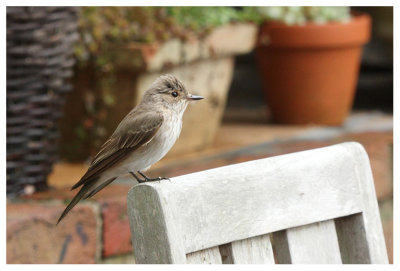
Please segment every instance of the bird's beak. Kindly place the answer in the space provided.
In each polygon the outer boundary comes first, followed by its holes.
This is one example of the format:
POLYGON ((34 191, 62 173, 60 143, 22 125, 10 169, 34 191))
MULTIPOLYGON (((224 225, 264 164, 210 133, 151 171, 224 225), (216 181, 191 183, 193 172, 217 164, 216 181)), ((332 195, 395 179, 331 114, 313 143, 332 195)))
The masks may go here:
POLYGON ((190 94, 188 94, 187 99, 187 100, 192 101, 204 99, 204 97, 190 94))

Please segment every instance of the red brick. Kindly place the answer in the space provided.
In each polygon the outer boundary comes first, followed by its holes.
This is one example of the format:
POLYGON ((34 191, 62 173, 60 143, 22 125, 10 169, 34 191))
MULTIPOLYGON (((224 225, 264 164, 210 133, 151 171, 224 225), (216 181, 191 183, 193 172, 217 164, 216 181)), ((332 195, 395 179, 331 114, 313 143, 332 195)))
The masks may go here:
POLYGON ((96 252, 99 246, 97 238, 97 222, 94 210, 91 206, 76 206, 64 220, 56 227, 56 221, 63 210, 65 206, 63 204, 39 203, 13 203, 7 202, 7 264, 22 263, 36 264, 53 263, 95 263, 96 257, 96 252))
POLYGON ((128 215, 127 214, 127 190, 124 194, 119 197, 101 200, 102 215, 103 221, 103 256, 106 257, 114 255, 123 254, 128 253, 132 251, 131 238, 128 215))
MULTIPOLYGON (((103 256, 111 256, 131 252, 132 248, 130 238, 129 220, 127 216, 126 200, 127 194, 134 182, 132 182, 132 185, 121 185, 117 184, 111 185, 102 190, 89 200, 90 201, 100 202, 101 207, 101 211, 103 222, 103 229, 102 233, 103 241, 103 256)), ((69 200, 76 194, 78 190, 71 191, 67 188, 58 188, 22 197, 26 200, 38 200, 43 201, 53 199, 69 200)), ((83 204, 80 202, 73 210, 83 204)))
MULTIPOLYGON (((101 204, 101 211, 103 222, 102 236, 103 240, 103 256, 111 256, 131 252, 132 248, 130 238, 129 220, 127 216, 126 200, 127 194, 134 182, 132 182, 132 185, 124 185, 114 184, 107 187, 88 200, 98 202, 101 204)), ((56 199, 69 200, 76 194, 78 190, 71 191, 67 188, 57 188, 27 196, 24 196, 24 199, 45 201, 44 200, 56 199)), ((82 204, 80 202, 73 210, 82 204)))

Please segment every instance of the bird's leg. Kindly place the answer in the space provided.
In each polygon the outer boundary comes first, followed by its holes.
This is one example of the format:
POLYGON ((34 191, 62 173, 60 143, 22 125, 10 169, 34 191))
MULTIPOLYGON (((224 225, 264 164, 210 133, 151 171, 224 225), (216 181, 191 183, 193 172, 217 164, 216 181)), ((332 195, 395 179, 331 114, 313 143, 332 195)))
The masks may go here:
POLYGON ((146 179, 141 179, 135 174, 133 173, 135 172, 129 172, 139 183, 143 183, 146 182, 146 179))
POLYGON ((140 171, 137 172, 145 179, 145 180, 149 182, 154 181, 169 180, 171 179, 164 177, 150 178, 140 171))

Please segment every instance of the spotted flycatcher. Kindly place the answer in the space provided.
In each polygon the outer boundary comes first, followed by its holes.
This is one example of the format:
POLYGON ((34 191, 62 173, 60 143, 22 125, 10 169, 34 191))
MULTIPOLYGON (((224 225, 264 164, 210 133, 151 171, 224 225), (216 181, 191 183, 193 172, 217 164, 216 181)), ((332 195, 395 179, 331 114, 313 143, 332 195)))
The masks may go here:
POLYGON ((141 102, 133 110, 128 113, 118 126, 112 135, 102 146, 100 150, 94 158, 85 174, 71 189, 81 188, 63 212, 58 220, 57 225, 81 199, 86 199, 94 195, 121 175, 129 173, 140 183, 142 182, 166 179, 168 178, 161 177, 152 179, 146 176, 142 171, 146 171, 155 163, 165 156, 174 144, 180 134, 182 126, 182 117, 185 110, 190 101, 200 100, 204 97, 189 94, 182 82, 177 78, 171 75, 163 75, 156 79, 152 84, 145 92, 141 102), (137 176, 140 175, 143 179, 137 176))

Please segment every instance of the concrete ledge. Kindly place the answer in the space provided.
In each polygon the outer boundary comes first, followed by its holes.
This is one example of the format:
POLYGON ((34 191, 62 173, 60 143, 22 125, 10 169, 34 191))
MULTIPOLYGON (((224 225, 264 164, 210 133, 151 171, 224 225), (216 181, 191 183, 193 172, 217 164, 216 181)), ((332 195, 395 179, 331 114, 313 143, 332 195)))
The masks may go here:
POLYGON ((248 53, 254 49, 256 42, 258 28, 255 24, 249 23, 232 23, 213 29, 205 38, 194 37, 186 41, 182 41, 178 39, 172 39, 162 43, 143 44, 141 43, 131 43, 127 46, 121 46, 109 48, 108 52, 112 54, 114 65, 119 68, 124 68, 132 70, 136 70, 153 72, 162 70, 164 68, 170 68, 202 59, 224 57, 248 53))

